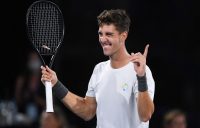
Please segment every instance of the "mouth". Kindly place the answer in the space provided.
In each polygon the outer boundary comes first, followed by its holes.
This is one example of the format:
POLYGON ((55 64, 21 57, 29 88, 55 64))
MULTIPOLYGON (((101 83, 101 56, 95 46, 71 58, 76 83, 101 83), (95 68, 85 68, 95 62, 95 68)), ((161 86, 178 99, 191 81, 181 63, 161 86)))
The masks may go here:
POLYGON ((112 46, 112 44, 108 42, 104 43, 102 43, 100 44, 104 47, 112 46))

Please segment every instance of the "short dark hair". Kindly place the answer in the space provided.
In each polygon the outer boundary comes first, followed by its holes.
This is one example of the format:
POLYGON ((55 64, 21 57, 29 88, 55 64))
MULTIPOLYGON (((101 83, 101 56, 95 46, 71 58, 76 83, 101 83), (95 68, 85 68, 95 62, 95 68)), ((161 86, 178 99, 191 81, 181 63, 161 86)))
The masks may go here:
POLYGON ((116 29, 120 32, 124 32, 127 31, 128 33, 129 29, 129 28, 131 21, 125 10, 119 9, 115 9, 117 10, 110 9, 112 10, 104 10, 102 13, 101 12, 97 18, 98 22, 98 25, 101 26, 105 24, 108 25, 112 24, 115 25, 116 29))

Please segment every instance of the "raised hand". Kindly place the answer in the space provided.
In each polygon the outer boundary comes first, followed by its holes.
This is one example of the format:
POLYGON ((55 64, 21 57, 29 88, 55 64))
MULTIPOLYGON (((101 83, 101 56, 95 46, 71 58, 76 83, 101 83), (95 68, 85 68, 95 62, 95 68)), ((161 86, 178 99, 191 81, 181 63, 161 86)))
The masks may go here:
POLYGON ((133 54, 135 53, 131 53, 131 57, 130 61, 134 63, 134 67, 136 72, 138 76, 144 76, 145 74, 146 60, 148 52, 149 45, 148 43, 145 47, 144 53, 142 55, 140 52, 133 54))
POLYGON ((42 66, 41 67, 41 71, 42 73, 41 80, 44 85, 45 81, 50 81, 51 82, 53 86, 57 83, 58 79, 56 73, 47 66, 46 67, 42 66))

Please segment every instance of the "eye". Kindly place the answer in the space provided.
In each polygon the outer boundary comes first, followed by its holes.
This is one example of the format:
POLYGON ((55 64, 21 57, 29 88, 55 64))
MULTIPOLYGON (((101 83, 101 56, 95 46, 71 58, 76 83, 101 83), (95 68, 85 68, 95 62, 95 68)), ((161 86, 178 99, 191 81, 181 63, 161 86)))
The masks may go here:
POLYGON ((111 37, 113 36, 113 33, 109 32, 108 33, 107 31, 106 36, 111 37))
POLYGON ((98 32, 98 34, 101 38, 102 34, 103 36, 102 32, 98 32))

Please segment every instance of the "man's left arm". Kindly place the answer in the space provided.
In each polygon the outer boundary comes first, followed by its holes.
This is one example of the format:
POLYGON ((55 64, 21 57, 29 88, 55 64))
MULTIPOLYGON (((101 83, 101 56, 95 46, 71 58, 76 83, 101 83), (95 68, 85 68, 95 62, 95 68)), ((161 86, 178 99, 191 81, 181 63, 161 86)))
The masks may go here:
POLYGON ((148 84, 151 82, 147 82, 147 78, 149 81, 149 74, 150 73, 146 72, 146 59, 148 51, 148 49, 149 45, 146 45, 145 49, 143 54, 142 54, 139 52, 135 54, 130 54, 132 55, 131 62, 135 63, 134 64, 134 68, 137 74, 138 86, 138 94, 137 99, 138 113, 141 121, 145 122, 149 121, 154 111, 153 95, 151 97, 148 88, 148 84))
POLYGON ((137 99, 138 113, 141 121, 145 122, 149 120, 150 120, 151 117, 154 111, 153 94, 154 96, 154 84, 152 79, 147 78, 148 76, 147 77, 146 75, 139 78, 138 79, 138 92, 137 99), (142 90, 140 86, 145 86, 140 84, 146 84, 147 85, 148 85, 146 89, 144 88, 146 87, 142 87, 142 90), (139 81, 142 79, 143 79, 142 77, 144 77, 146 80, 146 83, 143 83, 145 81, 139 81), (139 83, 141 82, 142 82, 142 83, 139 83))

